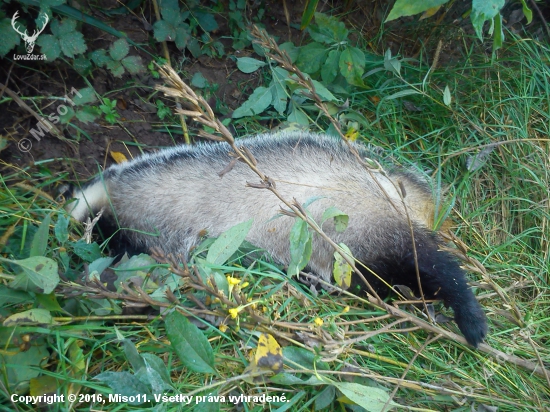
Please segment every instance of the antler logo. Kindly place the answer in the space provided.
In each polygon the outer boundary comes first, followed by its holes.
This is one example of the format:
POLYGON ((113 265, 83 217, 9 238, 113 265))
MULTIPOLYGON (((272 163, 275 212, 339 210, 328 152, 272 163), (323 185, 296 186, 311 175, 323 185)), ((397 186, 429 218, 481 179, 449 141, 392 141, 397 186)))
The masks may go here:
POLYGON ((37 39, 39 35, 45 28, 49 20, 48 14, 44 13, 44 22, 42 28, 39 30, 35 30, 32 36, 28 36, 26 28, 24 33, 17 28, 15 23, 18 17, 19 10, 14 15, 11 21, 12 26, 15 31, 21 36, 24 41, 26 45, 27 52, 28 54, 32 53, 37 39))

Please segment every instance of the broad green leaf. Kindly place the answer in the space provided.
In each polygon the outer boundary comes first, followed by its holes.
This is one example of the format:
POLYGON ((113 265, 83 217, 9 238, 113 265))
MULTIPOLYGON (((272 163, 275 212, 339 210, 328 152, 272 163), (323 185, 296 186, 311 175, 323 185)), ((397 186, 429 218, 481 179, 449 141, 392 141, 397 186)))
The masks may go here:
POLYGON ((28 257, 39 256, 44 256, 48 244, 49 232, 49 227, 51 220, 51 216, 48 214, 41 223, 38 229, 34 235, 32 240, 30 253, 28 257))
POLYGON ((292 346, 288 346, 283 348, 283 355, 285 364, 291 369, 296 369, 296 364, 310 370, 330 370, 330 366, 325 362, 321 361, 319 357, 309 350, 300 347, 292 346))
POLYGON ((100 114, 100 110, 96 107, 94 107, 86 106, 76 112, 76 116, 78 120, 84 123, 87 123, 95 121, 95 120, 100 114))
POLYGON ((218 25, 215 19, 213 14, 209 13, 199 12, 194 12, 193 15, 197 20, 202 29, 207 32, 211 32, 217 30, 219 26, 218 25))
POLYGON ((325 221, 331 218, 334 218, 335 231, 339 232, 343 232, 347 227, 349 220, 349 216, 337 208, 335 207, 328 207, 324 212, 321 219, 321 227, 325 221))
POLYGON ((136 372, 145 366, 144 361, 140 355, 134 343, 129 339, 123 339, 122 342, 124 353, 126 358, 132 367, 135 373, 136 372))
POLYGON ((450 106, 451 104, 452 98, 449 87, 450 86, 446 85, 444 90, 443 97, 443 101, 446 106, 450 106))
POLYGON ((133 397, 134 402, 127 402, 131 405, 139 405, 138 401, 146 401, 144 394, 150 399, 154 399, 147 384, 143 382, 136 376, 128 372, 104 372, 95 376, 94 378, 103 382, 109 386, 113 391, 113 392, 122 396, 133 397))
POLYGON ((88 76, 91 72, 93 67, 89 58, 82 56, 80 56, 73 60, 73 67, 78 73, 84 77, 88 76))
POLYGON ((241 223, 234 226, 220 235, 210 247, 205 261, 214 265, 222 265, 236 252, 246 237, 253 223, 253 219, 241 223))
POLYGON ((193 76, 191 80, 191 85, 198 88, 204 88, 208 86, 208 82, 201 72, 196 72, 193 76))
POLYGON ((300 48, 300 52, 296 64, 301 71, 311 75, 319 71, 326 60, 327 50, 325 46, 321 44, 316 42, 312 42, 300 48))
POLYGON ((483 26, 486 20, 492 20, 500 11, 505 4, 505 0, 472 0, 472 12, 470 16, 473 25, 477 35, 480 40, 483 40, 483 26))
POLYGON ((45 35, 41 35, 36 42, 41 48, 41 53, 46 55, 46 59, 51 62, 51 61, 55 60, 60 56, 61 52, 61 48, 57 39, 52 35, 47 34, 45 35))
POLYGON ((348 47, 341 53, 339 63, 340 73, 344 76, 349 84, 357 86, 363 86, 364 84, 362 78, 365 66, 365 58, 364 54, 360 49, 353 47, 348 47))
MULTIPOLYGON (((344 258, 339 252, 335 251, 334 254, 333 276, 335 280, 336 284, 346 291, 351 285, 351 281, 353 273, 353 268, 344 258)), ((348 247, 345 244, 341 243, 339 245, 350 260, 354 260, 352 254, 348 247)))
POLYGON ((389 411, 394 408, 383 408, 387 405, 391 407, 399 406, 398 404, 390 400, 389 394, 384 390, 351 382, 339 382, 335 381, 331 384, 342 392, 349 400, 360 406, 369 412, 376 412, 389 411))
POLYGON ((36 301, 41 307, 41 308, 45 309, 50 312, 56 312, 60 313, 64 311, 63 310, 56 298, 55 292, 48 294, 36 294, 36 301))
POLYGON ((308 228, 308 224, 303 220, 297 217, 295 223, 293 226, 290 233, 290 250, 291 260, 288 266, 287 272, 289 276, 296 276, 309 262, 312 252, 312 235, 308 228))
POLYGON ((275 67, 272 72, 273 78, 270 86, 273 98, 271 104, 280 115, 284 115, 283 114, 287 107, 288 99, 288 95, 285 88, 285 81, 288 77, 288 72, 280 67, 275 67))
POLYGON ((171 379, 167 368, 162 359, 155 355, 151 353, 142 353, 141 356, 144 361, 146 369, 156 371, 161 380, 165 383, 163 386, 167 389, 171 386, 171 379))
POLYGON ((392 9, 385 22, 388 22, 404 16, 411 16, 416 14, 421 13, 431 8, 439 6, 448 2, 450 0, 397 0, 394 5, 392 9))
POLYGON ((284 51, 288 54, 290 58, 292 63, 295 63, 298 57, 300 52, 299 48, 295 46, 292 42, 286 42, 279 45, 280 51, 284 51))
POLYGON ((241 58, 237 58, 237 65, 238 69, 245 73, 251 73, 266 65, 266 63, 262 61, 253 58, 247 57, 243 57, 241 58))
POLYGON ((70 96, 74 103, 78 106, 84 105, 90 103, 96 102, 97 101, 97 97, 93 87, 89 87, 78 90, 78 92, 73 95, 70 96))
POLYGON ((12 356, 10 351, 3 351, 0 355, 0 363, 4 371, 4 381, 9 381, 10 387, 14 388, 19 384, 34 378, 43 373, 42 369, 43 361, 52 355, 48 351, 48 347, 41 338, 33 340, 30 350, 24 351, 17 351, 12 356))
POLYGON ((502 28, 502 16, 499 14, 497 14, 494 19, 494 23, 495 29, 493 39, 493 52, 501 48, 503 43, 504 38, 504 34, 502 28))
POLYGON ((9 262, 19 266, 23 272, 17 275, 9 284, 11 288, 28 291, 47 294, 51 293, 59 283, 60 279, 58 273, 58 265, 54 260, 40 256, 35 256, 20 260, 9 260, 9 262))
POLYGON ((33 297, 28 293, 23 291, 17 290, 12 289, 4 285, 0 284, 0 307, 4 308, 12 304, 20 304, 26 302, 33 302, 33 297))
POLYGON ((0 57, 4 57, 11 49, 20 44, 21 39, 19 35, 14 31, 11 25, 11 21, 9 18, 5 18, 0 21, 0 37, 3 39, 0 42, 0 57))
POLYGON ((7 327, 19 325, 34 325, 43 324, 48 325, 52 324, 53 320, 51 315, 49 311, 45 309, 33 309, 17 313, 8 317, 4 320, 3 325, 7 327))
POLYGON ((121 62, 130 74, 134 75, 136 74, 145 72, 145 67, 142 62, 142 60, 140 56, 129 56, 124 58, 121 62))
POLYGON ((335 79, 338 73, 340 57, 341 52, 338 50, 331 50, 328 54, 327 59, 321 70, 321 78, 325 84, 331 84, 335 79))
POLYGON ((154 33, 154 37, 158 42, 167 41, 174 41, 176 37, 176 29, 170 24, 164 20, 157 20, 153 25, 154 33))
MULTIPOLYGON (((194 51, 192 47, 190 47, 190 43, 193 39, 196 43, 196 39, 194 39, 192 37, 189 25, 184 23, 178 26, 176 30, 176 34, 175 43, 178 49, 182 50, 187 46, 195 57, 196 51, 194 51)), ((199 49, 200 51, 200 46, 199 49)))
POLYGON ((123 38, 121 38, 112 43, 109 49, 109 53, 113 60, 121 60, 128 55, 129 51, 129 45, 127 41, 123 38))
POLYGON ((202 373, 217 374, 214 365, 214 355, 210 344, 204 334, 184 316, 175 310, 166 316, 166 331, 171 344, 183 365, 192 371, 202 373))
POLYGON ((102 273, 111 265, 115 258, 113 257, 100 257, 89 264, 88 271, 88 280, 93 280, 94 277, 99 280, 102 273))
POLYGON ((113 76, 116 77, 121 78, 124 73, 124 68, 121 62, 117 60, 109 60, 106 64, 106 68, 110 71, 113 76))
POLYGON ((334 400, 336 394, 335 387, 331 385, 327 385, 315 398, 315 411, 318 411, 327 408, 331 405, 334 400))
POLYGON ((95 242, 88 244, 82 239, 78 241, 73 243, 72 244, 74 251, 79 257, 88 262, 91 262, 101 257, 101 251, 98 244, 95 242))
POLYGON ((333 102, 337 101, 337 99, 322 83, 315 80, 311 80, 315 88, 316 93, 318 94, 322 101, 326 101, 333 102))
POLYGON ((287 118, 288 122, 293 123, 299 124, 303 126, 310 126, 310 123, 308 118, 307 115, 302 112, 296 105, 297 104, 293 104, 292 107, 291 112, 287 118))
POLYGON ((246 116, 250 116, 261 113, 268 108, 272 101, 273 100, 272 89, 261 86, 254 90, 254 91, 250 97, 238 108, 232 113, 232 118, 238 118, 246 116))
POLYGON ((91 52, 91 57, 92 61, 97 65, 95 66, 101 67, 105 66, 111 59, 107 54, 106 50, 100 49, 95 51, 91 52))
POLYGON ((327 44, 333 44, 342 42, 346 40, 349 32, 346 28, 344 23, 338 20, 337 18, 320 13, 315 13, 315 25, 308 28, 310 34, 314 41, 327 44))

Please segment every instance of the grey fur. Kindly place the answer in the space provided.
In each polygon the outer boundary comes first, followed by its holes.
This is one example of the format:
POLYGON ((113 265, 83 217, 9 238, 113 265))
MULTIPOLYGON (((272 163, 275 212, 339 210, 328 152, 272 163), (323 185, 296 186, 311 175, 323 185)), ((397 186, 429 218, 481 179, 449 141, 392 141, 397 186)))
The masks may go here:
MULTIPOLYGON (((307 207, 318 223, 325 209, 334 206, 349 215, 349 226, 344 232, 337 232, 331 219, 323 224, 323 230, 337 243, 344 242, 357 258, 390 282, 398 282, 414 288, 417 284, 410 229, 399 190, 404 198, 413 225, 424 293, 441 298, 453 307, 460 327, 470 343, 477 345, 486 334, 485 316, 467 285, 463 273, 450 255, 438 251, 439 238, 430 229, 435 213, 431 190, 425 180, 410 172, 392 168, 387 173, 369 172, 360 164, 342 141, 327 136, 303 132, 282 133, 238 140, 238 144, 247 147, 257 160, 259 169, 275 181, 278 190, 286 200, 294 198, 301 203, 316 197, 321 197, 307 207)), ((216 237, 237 223, 255 218, 247 240, 270 253, 278 262, 289 263, 289 233, 295 219, 285 216, 273 220, 283 205, 269 190, 246 187, 246 182, 259 183, 259 178, 243 163, 239 162, 221 178, 217 174, 231 162, 229 145, 220 142, 191 146, 181 146, 144 156, 123 164, 112 166, 88 185, 74 193, 79 203, 68 207, 74 217, 83 221, 91 211, 106 207, 107 214, 123 228, 131 228, 139 231, 126 231, 132 244, 147 249, 156 246, 168 253, 187 255, 189 249, 198 242, 200 234, 206 230, 209 236, 216 237), (151 237, 140 232, 158 233, 151 237)), ((329 244, 318 236, 314 236, 310 270, 330 282, 332 275, 333 251, 329 244)), ((355 145, 363 157, 372 155, 363 145, 355 145)), ((381 287, 375 279, 371 279, 375 287, 381 287)))

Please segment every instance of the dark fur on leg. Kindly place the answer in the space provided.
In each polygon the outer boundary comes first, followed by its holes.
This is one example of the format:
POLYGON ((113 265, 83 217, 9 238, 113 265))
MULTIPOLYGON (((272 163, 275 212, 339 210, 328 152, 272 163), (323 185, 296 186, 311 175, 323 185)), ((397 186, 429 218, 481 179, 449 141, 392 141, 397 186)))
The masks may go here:
MULTIPOLYGON (((482 342, 487 333, 487 327, 486 316, 467 283, 465 274, 455 259, 450 253, 438 250, 438 244, 443 243, 436 234, 422 227, 416 227, 414 231, 418 265, 423 293, 426 299, 441 299, 445 304, 453 309, 456 323, 468 342, 475 347, 482 342)), ((387 248, 387 254, 363 263, 391 285, 404 285, 419 293, 414 254, 410 237, 402 237, 403 244, 387 248)), ((363 274, 375 289, 383 296, 387 295, 387 289, 380 280, 376 279, 370 272, 363 270, 363 274)), ((399 233, 405 233, 402 228, 399 233)), ((356 279, 355 284, 359 285, 356 279)))

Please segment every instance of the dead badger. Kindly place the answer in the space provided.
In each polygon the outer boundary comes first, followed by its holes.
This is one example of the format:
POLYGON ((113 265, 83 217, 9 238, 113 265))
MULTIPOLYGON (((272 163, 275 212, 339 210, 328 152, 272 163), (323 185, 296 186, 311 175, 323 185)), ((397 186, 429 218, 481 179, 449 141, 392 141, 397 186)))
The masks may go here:
MULTIPOLYGON (((301 203, 317 197, 307 208, 318 223, 325 209, 334 206, 350 216, 346 231, 336 232, 333 221, 323 223, 323 230, 337 243, 343 242, 351 249, 353 256, 392 285, 406 285, 418 291, 410 227, 403 211, 403 203, 397 191, 401 191, 413 225, 418 264, 423 292, 426 298, 437 297, 454 310, 456 322, 469 343, 476 347, 483 340, 487 332, 486 317, 467 284, 465 274, 450 254, 438 249, 442 241, 430 228, 435 210, 430 189, 422 178, 402 170, 387 170, 387 178, 380 172, 368 173, 343 142, 335 138, 304 132, 276 133, 238 140, 238 144, 247 147, 258 161, 259 168, 275 181, 277 189, 285 199, 295 198, 301 203)), ((270 191, 247 187, 246 182, 258 182, 258 177, 243 163, 239 162, 221 178, 217 174, 230 163, 230 147, 225 143, 211 143, 192 146, 179 146, 143 156, 131 161, 110 167, 84 187, 72 192, 78 203, 69 203, 68 208, 73 217, 81 221, 104 206, 106 217, 131 230, 124 231, 130 243, 143 250, 156 246, 166 252, 186 256, 190 248, 196 245, 205 229, 209 236, 216 237, 231 227, 252 217, 255 221, 247 237, 249 242, 268 251, 277 261, 287 264, 289 260, 289 233, 295 219, 286 216, 274 219, 282 204, 270 191)), ((327 281, 331 281, 334 252, 329 244, 319 236, 314 236, 313 251, 308 269, 327 281)), ((388 288, 365 269, 363 274, 383 296, 388 288)), ((360 154, 367 157, 371 155, 364 146, 357 145, 360 154)))

